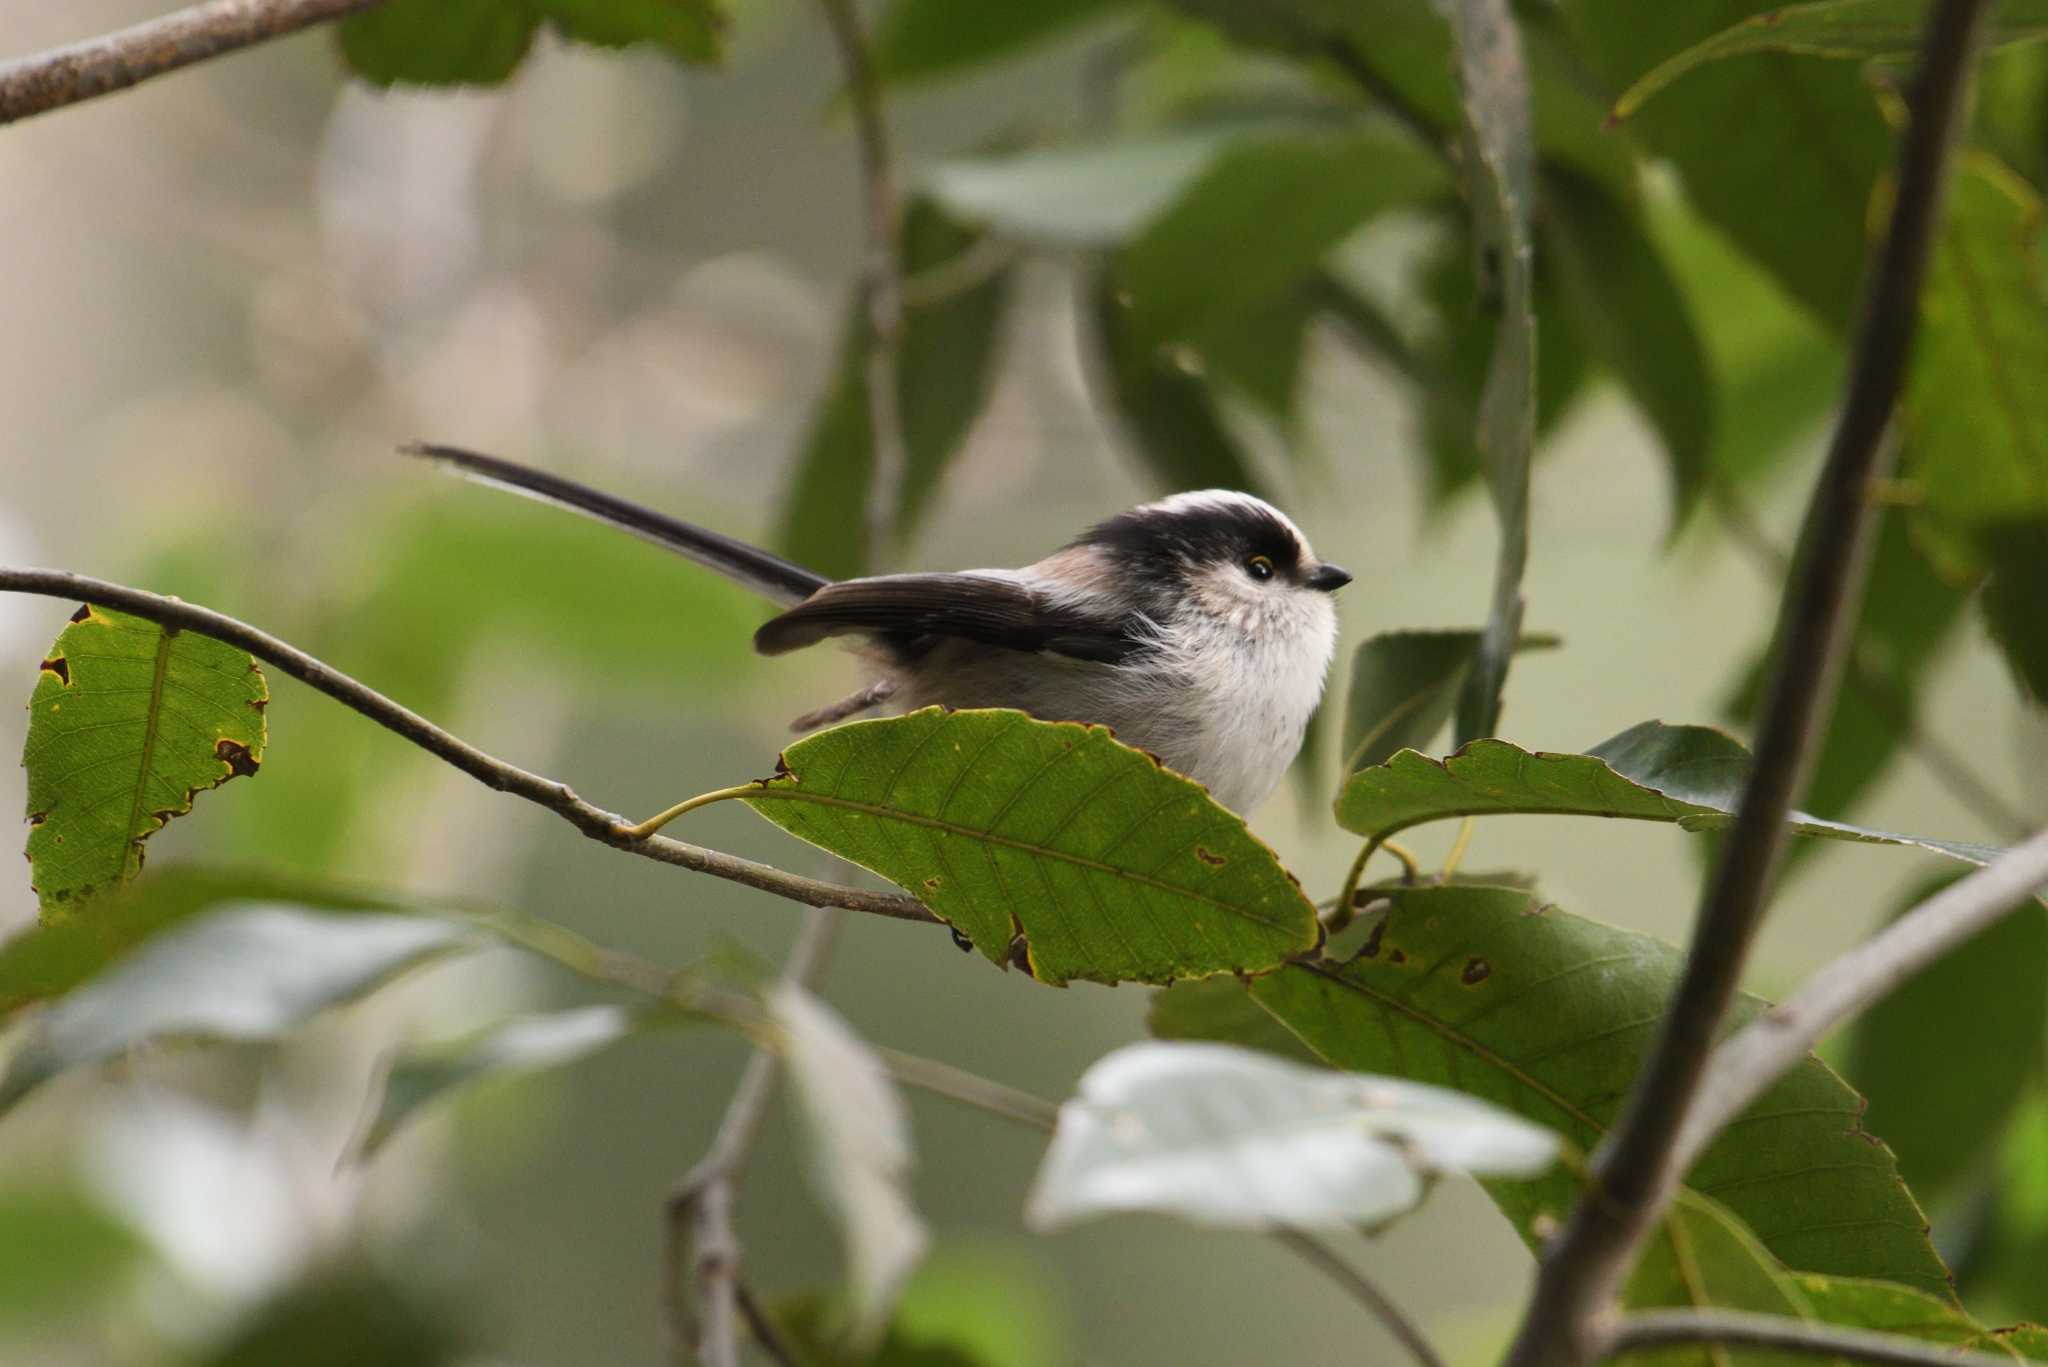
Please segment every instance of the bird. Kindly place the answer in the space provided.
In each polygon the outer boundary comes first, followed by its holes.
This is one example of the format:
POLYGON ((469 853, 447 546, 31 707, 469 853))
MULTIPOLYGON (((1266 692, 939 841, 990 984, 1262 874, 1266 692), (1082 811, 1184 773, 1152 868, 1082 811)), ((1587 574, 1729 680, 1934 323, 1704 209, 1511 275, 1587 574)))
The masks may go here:
POLYGON ((1247 814, 1269 795, 1295 758, 1324 688, 1339 632, 1333 597, 1353 576, 1318 557, 1296 524, 1261 497, 1221 488, 1177 493, 1098 521, 1046 557, 1024 567, 888 574, 837 581, 757 547, 545 471, 440 443, 412 443, 400 449, 476 480, 560 506, 651 541, 759 593, 783 609, 759 628, 752 644, 763 655, 780 655, 845 636, 872 671, 871 681, 852 695, 806 714, 791 725, 803 732, 877 710, 1009 708, 1043 720, 1095 723, 1204 787, 1224 807, 1247 814))

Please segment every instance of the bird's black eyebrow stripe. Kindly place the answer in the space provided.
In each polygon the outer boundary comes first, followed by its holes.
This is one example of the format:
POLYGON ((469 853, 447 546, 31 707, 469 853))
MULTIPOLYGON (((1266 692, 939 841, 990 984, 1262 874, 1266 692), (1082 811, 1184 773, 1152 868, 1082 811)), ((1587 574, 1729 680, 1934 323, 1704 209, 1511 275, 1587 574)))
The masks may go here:
POLYGON ((1098 547, 1126 563, 1139 564, 1169 559, 1201 564, 1261 553, 1269 557, 1282 572, 1291 573, 1300 568, 1301 544, 1296 534, 1270 510, 1247 503, 1195 503, 1169 512, 1156 507, 1126 512, 1092 527, 1072 544, 1098 547))

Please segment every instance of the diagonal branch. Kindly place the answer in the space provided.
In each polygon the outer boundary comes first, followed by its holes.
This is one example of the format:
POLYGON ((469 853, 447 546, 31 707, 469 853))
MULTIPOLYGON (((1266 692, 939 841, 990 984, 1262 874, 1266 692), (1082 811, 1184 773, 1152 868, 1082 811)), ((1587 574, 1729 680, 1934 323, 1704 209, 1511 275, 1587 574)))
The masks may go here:
POLYGON ((1795 993, 1717 1049, 1677 1145, 1676 1162, 1682 1171, 1718 1133, 1840 1023, 1882 998, 1930 963, 2015 909, 2038 915, 2030 895, 2048 887, 2048 831, 2042 831, 1982 869, 1935 894, 1854 949, 1821 968, 1795 993))
POLYGON ((625 819, 584 800, 563 783, 526 771, 487 754, 392 700, 283 641, 235 619, 173 598, 65 571, 0 567, 0 592, 20 592, 90 602, 233 645, 354 710, 489 787, 525 799, 562 817, 586 836, 626 852, 735 882, 812 907, 833 907, 905 920, 938 923, 939 918, 907 894, 863 891, 788 873, 773 867, 665 837, 635 838, 625 819))
POLYGON ((1954 1345, 1740 1311, 1736 1310, 1646 1312, 1625 1317, 1603 1343, 1602 1358, 1686 1344, 1769 1349, 1777 1352, 1912 1367, 2011 1367, 2012 1357, 1965 1350, 1954 1345))
POLYGON ((106 35, 0 64, 0 125, 127 88, 159 75, 322 23, 374 8, 384 0, 213 0, 106 35))
POLYGON ((1596 1164, 1590 1188, 1541 1267, 1532 1303, 1508 1362, 1513 1367, 1584 1362, 1593 1348, 1596 1322, 1611 1303, 1678 1180, 1677 1146, 1758 927, 1782 847, 1786 814, 1805 784, 1816 737, 1827 722, 1867 561, 1871 482, 1884 472, 1887 432, 1905 372, 1938 217, 1946 165, 1983 22, 1983 0, 1944 0, 1931 11, 1901 154, 1897 191, 1858 333, 1842 413, 1808 511, 1799 558, 1779 612, 1774 674, 1760 717, 1756 761, 1733 826, 1705 889, 1682 979, 1623 1117, 1596 1164))

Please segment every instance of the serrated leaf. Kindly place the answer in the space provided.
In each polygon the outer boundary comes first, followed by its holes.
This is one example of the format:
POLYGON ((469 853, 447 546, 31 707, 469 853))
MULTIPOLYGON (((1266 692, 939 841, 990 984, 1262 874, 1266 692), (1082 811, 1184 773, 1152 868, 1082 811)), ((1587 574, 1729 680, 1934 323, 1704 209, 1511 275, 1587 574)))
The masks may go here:
MULTIPOLYGON (((1614 103, 1611 118, 1618 121, 1631 117, 1647 100, 1689 72, 1707 64, 1754 53, 1775 52, 1858 61, 1913 56, 1918 52, 1926 31, 1927 0, 1820 0, 1816 3, 1784 5, 1753 16, 1669 58, 1638 79, 1614 103)), ((2048 37, 2048 0, 2002 0, 1988 8, 1986 49, 2048 37)))
POLYGON ((784 830, 896 882, 968 936, 993 962, 1010 962, 1013 937, 1023 935, 1032 972, 1045 982, 1138 980, 1157 983, 1224 972, 1261 972, 1314 945, 1319 935, 1313 907, 1270 849, 1195 783, 1117 741, 1103 726, 1038 721, 1017 712, 926 709, 899 717, 850 723, 801 740, 783 753, 783 772, 749 789, 741 799, 784 830))
POLYGON ((1088 288, 1089 295, 1077 321, 1092 332, 1092 351, 1099 359, 1108 404, 1156 488, 1167 493, 1193 489, 1218 488, 1265 492, 1245 450, 1223 420, 1215 394, 1202 371, 1199 354, 1191 348, 1163 349, 1145 346, 1135 334, 1130 306, 1112 270, 1104 270, 1088 288))
MULTIPOLYGON (((908 539, 932 503, 945 473, 986 404, 994 383, 996 354, 1015 271, 1005 267, 944 298, 905 306, 896 357, 896 387, 905 465, 898 485, 893 530, 899 539, 908 539)), ((871 566, 866 513, 874 472, 873 431, 868 399, 869 331, 865 294, 857 290, 844 322, 837 369, 815 412, 785 508, 781 543, 794 558, 836 578, 856 576, 871 566)), ((919 198, 907 205, 900 234, 901 268, 906 278, 945 267, 982 243, 983 235, 947 217, 931 200, 919 198)))
MULTIPOLYGON (((1388 885, 1374 889, 1391 907, 1363 953, 1344 965, 1296 964, 1251 981, 1252 996, 1329 1063, 1348 1070, 1390 1073, 1466 1091, 1555 1131, 1590 1153, 1613 1123, 1664 1011, 1680 960, 1678 950, 1648 937, 1583 920, 1522 889, 1472 887, 1416 888, 1388 885)), ((1859 1127, 1861 1099, 1824 1064, 1810 1059, 1787 1076, 1711 1146, 1688 1176, 1688 1188, 1723 1204, 1787 1265, 1804 1270, 1901 1282, 1948 1298, 1947 1274, 1925 1237, 1925 1219, 1899 1179, 1891 1154, 1859 1127)), ((1570 1177, 1557 1173, 1530 1183, 1488 1183, 1524 1237, 1536 1242, 1538 1217, 1561 1221, 1579 1195, 1570 1177)), ((1744 995, 1733 1013, 1739 1024, 1765 1009, 1764 1002, 1744 995)))
POLYGON ((1447 188, 1442 166, 1411 140, 1371 127, 1281 138, 1247 138, 1223 150, 1124 246, 1118 276, 1130 296, 1134 346, 1151 349, 1175 340, 1194 341, 1297 280, 1365 221, 1394 207, 1431 198, 1447 188), (1272 212, 1275 204, 1288 205, 1287 213, 1272 212))
POLYGON ((892 0, 876 24, 873 42, 875 71, 886 83, 901 84, 958 74, 991 62, 1006 60, 1047 43, 1092 20, 1131 9, 1131 0, 1037 0, 1029 4, 986 6, 962 5, 956 0, 892 0))
POLYGON ((191 807, 196 793, 258 770, 264 753, 267 686, 258 665, 246 653, 195 633, 170 631, 144 619, 84 606, 57 639, 33 689, 23 763, 27 772, 30 875, 46 915, 129 881, 143 866, 142 842, 191 807))
POLYGON ((1428 1177, 1447 1172, 1530 1178, 1551 1166, 1557 1154, 1557 1136, 1481 1101, 1445 1088, 1308 1067, 1228 1044, 1152 1042, 1126 1046, 1098 1061, 1081 1077, 1075 1097, 1062 1105, 1055 1134, 1026 1203, 1026 1221, 1043 1231, 1109 1212, 1149 1210, 1215 1225, 1262 1228, 1277 1222, 1308 1226, 1379 1224, 1419 1203, 1428 1177))
MULTIPOLYGON (((1866 1011, 1856 1023, 1843 1069, 1871 1101, 1865 1125, 1893 1148, 1915 1191, 1929 1199, 1946 1190, 1995 1144, 2025 1092, 2040 1083, 2048 1056, 2048 918, 2039 907, 2022 907, 1922 969, 1866 1011)), ((1919 886, 1898 908, 1902 913, 1954 880, 1945 877, 1919 886)))
POLYGON ((1945 218, 1922 299, 1920 326, 1904 402, 1903 471, 1917 486, 1916 530, 1960 572, 1982 567, 1992 531, 2030 519, 2048 519, 2048 388, 2026 380, 2048 368, 2048 256, 2042 250, 2045 205, 2036 190, 1986 153, 1960 154, 1951 177, 1945 218))
POLYGON ((1535 161, 1530 125, 1530 91, 1517 27, 1506 0, 1436 0, 1437 9, 1450 18, 1459 83, 1477 276, 1482 297, 1497 297, 1500 315, 1479 407, 1475 445, 1501 530, 1492 600, 1477 654, 1460 690, 1454 725, 1460 742, 1496 733, 1504 681, 1522 626, 1521 584, 1528 557, 1528 484, 1535 443, 1537 338, 1532 300, 1534 270, 1529 216, 1535 161))
MULTIPOLYGON (((1729 735, 1706 727, 1670 726, 1653 721, 1641 723, 1582 754, 1532 752, 1499 740, 1476 740, 1440 762, 1410 750, 1352 776, 1337 804, 1338 823, 1359 834, 1380 840, 1412 825, 1448 817, 1512 813, 1586 816, 1671 822, 1688 831, 1718 830, 1731 823, 1750 760, 1747 751, 1729 735)), ((1859 842, 1912 846, 1982 866, 2001 852, 1990 846, 1881 831, 1794 812, 1788 824, 1793 833, 1859 842)))
POLYGON ((374 84, 497 84, 510 76, 527 54, 540 18, 527 0, 393 0, 343 21, 337 27, 338 42, 345 62, 356 75, 374 84))
MULTIPOLYGON (((1859 300, 1871 191, 1890 163, 1892 139, 1857 69, 1823 59, 1773 52, 1743 61, 1709 65, 1638 113, 1629 126, 1634 138, 1679 169, 1691 207, 1741 248, 1833 333, 1847 332, 1859 300), (1808 174, 1788 174, 1787 167, 1811 168, 1808 174)), ((1579 55, 1609 89, 1621 89, 1661 61, 1769 8, 1769 0, 1702 0, 1686 5, 1644 6, 1632 0, 1564 0, 1579 55)))
POLYGON ((437 1045, 408 1047, 395 1054, 381 1071, 349 1156, 362 1161, 373 1155, 422 1108, 484 1081, 561 1066, 585 1058, 655 1021, 653 1017, 610 1004, 571 1009, 504 1022, 463 1039, 437 1045))
POLYGON ((850 1296, 848 1339, 871 1348, 885 1332, 900 1292, 924 1254, 930 1238, 908 1195, 907 1184, 914 1160, 906 1109, 878 1059, 836 1014, 801 988, 785 983, 770 989, 767 1003, 784 1037, 784 1060, 810 1143, 809 1172, 814 1189, 838 1220, 846 1247, 850 1296))
MULTIPOLYGON (((1344 775, 1379 764, 1401 749, 1423 749, 1449 720, 1458 692, 1478 648, 1480 632, 1473 630, 1383 632, 1362 643, 1354 657, 1345 714, 1344 775)), ((1529 635, 1519 643, 1520 650, 1549 648, 1559 644, 1555 636, 1529 635)))
POLYGON ((473 931, 463 924, 421 917, 372 914, 330 916, 288 906, 253 903, 223 910, 155 938, 98 978, 40 1013, 0 1081, 0 1111, 60 1071, 114 1057, 149 1039, 180 1037, 256 1041, 277 1038, 325 1008, 355 999, 406 968, 471 943, 473 931))
POLYGON ((1714 436, 1716 386, 1687 301, 1638 213, 1600 182, 1557 168, 1547 168, 1542 178, 1542 213, 1537 217, 1538 245, 1575 330, 1620 380, 1660 435, 1670 470, 1675 525, 1687 518, 1705 487, 1714 436))

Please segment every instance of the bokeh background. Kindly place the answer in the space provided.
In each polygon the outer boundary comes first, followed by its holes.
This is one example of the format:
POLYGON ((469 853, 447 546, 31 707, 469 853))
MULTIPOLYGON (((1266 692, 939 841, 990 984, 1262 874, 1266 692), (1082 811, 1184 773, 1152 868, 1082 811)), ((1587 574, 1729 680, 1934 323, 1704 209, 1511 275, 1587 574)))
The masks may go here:
MULTIPOLYGON (((742 0, 727 66, 690 71, 650 54, 545 46, 502 91, 386 94, 343 81, 329 35, 315 32, 0 132, 0 563, 57 565, 186 596, 277 632, 497 753, 630 814, 768 771, 789 718, 851 686, 851 664, 825 652, 761 662, 745 649, 759 605, 655 550, 399 459, 394 444, 426 436, 545 464, 740 536, 771 537, 813 401, 829 377, 863 242, 855 153, 828 34, 801 0, 742 0)), ((390 1048, 576 999, 581 988, 505 954, 437 966, 269 1050, 165 1049, 45 1088, 0 1126, 0 1363, 155 1363, 198 1343, 311 1267, 358 1263, 405 1284, 460 1326, 479 1365, 659 1361, 660 1202, 709 1140, 745 1054, 713 1031, 632 1041, 575 1068, 485 1089, 424 1119, 365 1168, 337 1167, 377 1058, 390 1048)), ((149 859, 264 865, 540 915, 669 965, 729 947, 776 963, 800 920, 787 903, 598 848, 550 816, 467 781, 288 679, 274 678, 269 760, 152 841, 149 859)), ((1017 1362, 1381 1361, 1381 1330, 1270 1242, 1132 1217, 1041 1239, 1018 1218, 1040 1137, 917 1095, 918 1201, 939 1236, 926 1293, 995 1328, 1017 1362)), ((1775 586, 1703 519, 1671 536, 1667 482, 1650 433, 1613 388, 1596 386, 1547 445, 1535 479, 1529 623, 1566 643, 1515 665, 1504 733, 1533 748, 1579 749, 1642 719, 1714 720, 1768 623, 1775 586)), ((1477 625, 1493 571, 1494 521, 1480 494, 1431 503, 1410 399, 1395 379, 1322 332, 1308 348, 1300 430, 1282 435, 1239 413, 1243 434, 1319 550, 1357 575, 1341 599, 1346 646, 1389 627, 1477 625)), ((1157 492, 1089 399, 1069 262, 1026 267, 991 402, 904 563, 948 567, 1029 561, 1090 520, 1157 492)), ((961 953, 929 928, 850 918, 823 993, 865 1034, 1057 1099, 1092 1059, 1143 1032, 1143 990, 1047 989, 961 953)), ((1666 827, 1507 818, 1481 825, 1466 867, 1540 870, 1549 896, 1583 915, 1679 938, 1700 871, 1698 844, 1666 827)), ((1447 1183, 1419 1216, 1347 1249, 1462 1356, 1505 1332, 1531 1271, 1526 1253, 1476 1189, 1447 1183)), ((903 163, 1089 119, 1100 31, 1083 30, 1022 62, 891 101, 903 163)), ((1927 690, 1926 727, 2017 809, 2043 811, 2046 745, 1971 618, 1927 690)), ((1751 986, 1770 993, 1883 917, 1915 856, 1829 847, 1801 864, 1767 933, 1751 986)), ((776 1293, 830 1281, 838 1258, 779 1113, 745 1183, 741 1226, 751 1278, 776 1293)), ((1313 890, 1333 892, 1352 851, 1320 801, 1285 788, 1252 821, 1313 890)), ((27 52, 143 19, 160 8, 130 0, 12 3, 0 13, 0 52, 27 52)), ((1867 823, 1965 838, 1991 836, 1908 756, 1857 811, 1867 823)), ((0 597, 0 694, 25 698, 68 604, 0 597)), ((693 814, 686 837, 813 874, 832 870, 745 811, 693 814)), ((1418 235, 1396 218, 1346 246, 1354 270, 1395 274, 1418 235)), ((1813 460, 1802 450, 1759 503, 1767 531, 1786 543, 1813 460)), ((0 886, 0 932, 34 921, 25 865, 0 886)), ((0 704, 0 753, 18 754, 26 714, 0 704)), ((0 764, 0 810, 22 810, 20 771, 0 764)))

